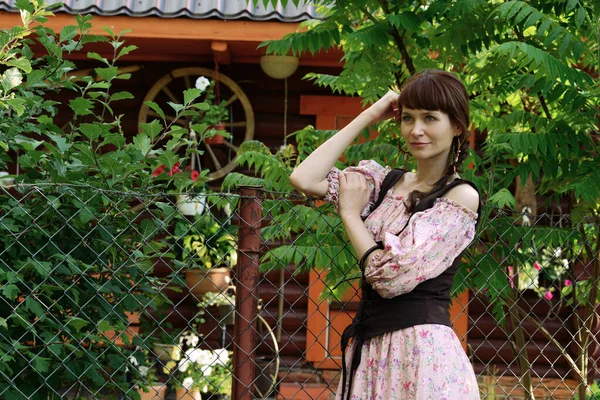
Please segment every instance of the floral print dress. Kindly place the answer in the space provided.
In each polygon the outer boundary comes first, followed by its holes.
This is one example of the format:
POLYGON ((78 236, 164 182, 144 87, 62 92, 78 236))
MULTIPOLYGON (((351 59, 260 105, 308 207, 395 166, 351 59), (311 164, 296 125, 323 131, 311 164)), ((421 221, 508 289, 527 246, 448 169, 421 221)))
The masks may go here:
MULTIPOLYGON (((382 167, 374 161, 361 161, 357 167, 349 167, 343 172, 358 172, 366 177, 372 189, 369 203, 362 214, 367 228, 373 235, 375 241, 383 241, 384 251, 378 256, 374 256, 365 268, 365 278, 382 297, 391 298, 411 291, 421 282, 438 276, 451 265, 453 261, 473 240, 477 214, 461 204, 446 198, 437 199, 432 208, 414 214, 407 227, 400 235, 395 236, 405 225, 409 216, 404 198, 389 191, 380 206, 369 215, 369 210, 378 198, 380 186, 390 169, 382 167)), ((366 340, 361 349, 361 362, 355 373, 350 398, 354 400, 465 400, 480 399, 477 382, 473 369, 461 345, 451 327, 435 324, 415 326, 391 332, 366 340)), ((339 189, 338 168, 333 168, 327 177, 329 184, 326 200, 337 206, 339 189)), ((351 360, 354 349, 351 343, 346 356, 346 360, 351 360)), ((335 400, 340 400, 342 391, 340 382, 335 400)))

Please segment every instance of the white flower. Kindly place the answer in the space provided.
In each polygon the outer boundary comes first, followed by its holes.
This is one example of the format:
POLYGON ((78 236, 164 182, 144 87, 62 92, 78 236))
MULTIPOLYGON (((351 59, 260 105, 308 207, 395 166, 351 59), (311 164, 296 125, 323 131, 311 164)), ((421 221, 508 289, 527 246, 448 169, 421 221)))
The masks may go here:
POLYGON ((200 365, 209 366, 216 361, 215 355, 212 351, 208 350, 200 350, 199 348, 197 353, 194 353, 194 357, 195 363, 200 365))
POLYGON ((181 336, 179 340, 180 344, 181 345, 185 345, 189 347, 195 347, 198 345, 199 341, 199 337, 192 332, 190 332, 181 336))
POLYGON ((203 91, 210 85, 210 81, 205 77, 204 76, 200 76, 196 81, 195 83, 195 87, 200 90, 203 91))
POLYGON ((150 369, 149 367, 145 366, 140 366, 139 369, 139 371, 142 377, 146 377, 150 369))
POLYGON ((136 358, 134 356, 130 356, 129 358, 129 362, 134 366, 138 366, 138 362, 136 358))
POLYGON ((201 371, 203 375, 204 376, 210 376, 212 372, 212 367, 209 365, 204 365, 201 367, 201 371))
POLYGON ((229 360, 229 355, 227 350, 223 348, 224 349, 219 349, 215 350, 216 359, 216 363, 222 365, 226 365, 229 360))
POLYGON ((192 362, 197 364, 199 360, 204 355, 202 354, 206 351, 198 348, 191 348, 186 351, 186 357, 192 362))
POLYGON ((186 372, 188 367, 190 363, 191 362, 189 358, 186 357, 186 358, 179 361, 178 366, 178 370, 181 372, 186 372))
POLYGON ((182 385, 183 388, 188 390, 191 389, 191 388, 194 383, 194 382, 193 378, 189 377, 187 377, 183 380, 182 385))

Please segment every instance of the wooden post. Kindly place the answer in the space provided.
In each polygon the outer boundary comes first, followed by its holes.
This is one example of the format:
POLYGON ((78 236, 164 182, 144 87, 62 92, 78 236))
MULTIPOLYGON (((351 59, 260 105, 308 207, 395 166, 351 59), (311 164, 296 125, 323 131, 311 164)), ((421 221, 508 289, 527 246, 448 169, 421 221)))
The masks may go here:
POLYGON ((260 277, 259 272, 260 231, 262 216, 262 200, 259 196, 260 188, 256 187, 241 187, 240 216, 238 227, 239 248, 238 253, 238 262, 235 270, 236 286, 236 315, 234 327, 233 380, 233 399, 240 400, 250 400, 254 398, 255 353, 258 335, 256 328, 256 324, 258 312, 258 286, 260 277))

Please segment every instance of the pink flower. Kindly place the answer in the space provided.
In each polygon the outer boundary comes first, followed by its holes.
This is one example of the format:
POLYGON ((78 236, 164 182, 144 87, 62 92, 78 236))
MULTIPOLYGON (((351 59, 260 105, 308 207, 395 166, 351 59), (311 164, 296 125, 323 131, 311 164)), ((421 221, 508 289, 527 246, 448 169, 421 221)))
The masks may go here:
POLYGON ((198 171, 195 170, 191 172, 190 176, 193 181, 196 181, 198 179, 199 175, 200 175, 198 171))
POLYGON ((533 265, 534 269, 539 270, 537 271, 541 270, 541 266, 536 260, 533 265))
POLYGON ((165 166, 163 165, 161 165, 155 169, 152 173, 152 177, 157 177, 163 173, 165 169, 165 166))
POLYGON ((567 280, 564 281, 564 286, 567 287, 572 285, 572 281, 567 279, 567 280))
POLYGON ((509 266, 507 267, 508 271, 508 276, 511 289, 512 288, 514 288, 514 271, 512 266, 509 266))
POLYGON ((181 172, 180 166, 180 162, 176 162, 172 168, 168 175, 171 176, 179 172, 181 172))
POLYGON ((551 300, 553 297, 552 293, 549 291, 548 291, 544 294, 544 298, 547 300, 551 300))

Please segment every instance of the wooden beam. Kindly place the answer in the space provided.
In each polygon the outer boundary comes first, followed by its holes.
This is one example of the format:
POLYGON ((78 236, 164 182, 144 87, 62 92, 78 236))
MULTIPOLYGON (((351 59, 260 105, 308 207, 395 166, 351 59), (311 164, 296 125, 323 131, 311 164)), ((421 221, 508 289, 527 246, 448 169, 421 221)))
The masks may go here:
POLYGON ((211 49, 215 57, 219 64, 226 65, 231 64, 232 55, 229 47, 227 42, 223 41, 211 41, 211 49))
POLYGON ((329 116, 335 117, 342 116, 356 116, 364 109, 361 103, 362 99, 358 97, 330 96, 302 95, 300 97, 300 115, 306 115, 329 116))
MULTIPOLYGON (((101 28, 105 26, 109 27, 116 33, 126 29, 132 29, 124 38, 145 38, 166 39, 205 40, 217 38, 223 41, 260 42, 268 40, 278 39, 289 33, 295 32, 300 24, 268 21, 225 20, 178 18, 141 17, 119 16, 101 16, 95 15, 92 21, 92 28, 91 33, 106 36, 108 34, 101 28)), ((76 25, 75 16, 65 13, 57 13, 54 17, 50 17, 45 25, 58 33, 66 25, 76 25)), ((8 28, 23 24, 19 13, 0 11, 0 28, 8 28)))

